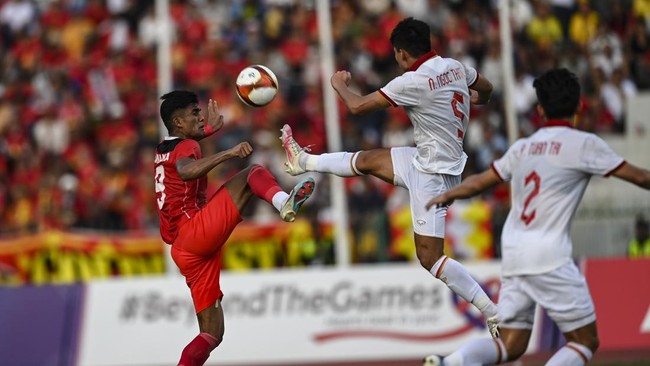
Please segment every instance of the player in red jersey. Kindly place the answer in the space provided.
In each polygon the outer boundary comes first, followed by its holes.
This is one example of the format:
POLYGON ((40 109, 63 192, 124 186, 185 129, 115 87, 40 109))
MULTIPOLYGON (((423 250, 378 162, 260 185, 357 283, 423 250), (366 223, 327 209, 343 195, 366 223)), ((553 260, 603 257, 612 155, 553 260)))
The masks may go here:
POLYGON ((314 179, 308 178, 302 181, 288 194, 281 189, 276 180, 266 169, 259 165, 253 165, 241 171, 223 184, 211 198, 206 197, 207 173, 222 162, 234 158, 246 158, 254 150, 248 142, 243 142, 228 150, 209 156, 203 157, 198 141, 218 131, 224 123, 216 101, 209 100, 206 120, 198 103, 198 95, 189 91, 173 91, 161 97, 160 115, 170 135, 157 146, 154 164, 155 172, 155 189, 160 219, 160 230, 163 241, 172 245, 171 256, 185 278, 191 293, 201 333, 184 348, 178 365, 188 366, 203 365, 212 350, 218 346, 222 339, 224 331, 224 319, 220 301, 223 295, 219 284, 221 264, 221 249, 236 226, 242 219, 240 213, 253 195, 265 200, 278 210, 282 219, 288 222, 294 221, 299 208, 311 195, 315 186, 314 179))

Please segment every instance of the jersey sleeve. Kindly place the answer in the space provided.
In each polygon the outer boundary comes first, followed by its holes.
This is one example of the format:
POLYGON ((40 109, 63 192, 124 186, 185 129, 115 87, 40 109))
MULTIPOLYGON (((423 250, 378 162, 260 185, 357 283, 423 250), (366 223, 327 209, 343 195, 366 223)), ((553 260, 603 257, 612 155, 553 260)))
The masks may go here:
POLYGON ((492 163, 491 167, 493 170, 499 177, 503 181, 510 181, 512 177, 512 173, 519 156, 520 156, 523 145, 520 140, 514 143, 506 152, 503 156, 492 163))
POLYGON ((175 150, 176 160, 187 157, 194 159, 199 159, 201 156, 200 147, 197 141, 190 139, 186 139, 177 145, 175 150))
POLYGON ((468 86, 470 87, 474 85, 478 80, 478 71, 474 68, 470 66, 463 64, 462 65, 465 71, 466 81, 468 86))
POLYGON ((593 175, 607 176, 626 161, 612 149, 606 142, 596 135, 590 134, 584 141, 580 155, 580 168, 584 171, 593 175))
POLYGON ((392 106, 413 106, 419 104, 421 94, 417 84, 408 72, 402 75, 395 78, 388 83, 383 88, 379 89, 379 93, 387 99, 392 106))

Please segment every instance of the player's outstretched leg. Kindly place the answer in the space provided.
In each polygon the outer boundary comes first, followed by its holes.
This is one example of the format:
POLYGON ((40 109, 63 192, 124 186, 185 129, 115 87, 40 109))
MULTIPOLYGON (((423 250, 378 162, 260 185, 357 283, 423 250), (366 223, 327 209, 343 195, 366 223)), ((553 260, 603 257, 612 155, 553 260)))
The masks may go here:
POLYGON ((317 172, 333 174, 342 177, 350 177, 364 175, 356 167, 356 161, 360 153, 341 152, 327 153, 319 155, 307 154, 310 150, 309 147, 302 147, 297 143, 293 137, 291 127, 285 124, 281 130, 282 134, 280 138, 287 157, 285 164, 287 173, 294 176, 308 172, 317 172))
POLYGON ((444 357, 435 354, 424 357, 423 366, 453 366, 476 365, 493 365, 502 363, 508 361, 507 351, 503 342, 499 339, 492 339, 483 338, 479 339, 473 339, 454 352, 444 357))
POLYGON ((232 198, 240 212, 241 212, 251 196, 256 196, 264 200, 273 206, 279 213, 281 218, 285 221, 290 222, 294 221, 298 210, 311 195, 315 188, 315 181, 311 178, 305 179, 295 186, 291 192, 287 193, 279 186, 274 176, 266 169, 259 165, 255 164, 229 180, 225 183, 232 198))
POLYGON ((431 267, 431 263, 438 254, 442 247, 442 239, 422 236, 416 234, 416 244, 419 260, 423 267, 428 269, 431 274, 437 279, 441 280, 451 290, 466 301, 477 307, 485 317, 488 329, 493 338, 499 338, 497 308, 485 291, 481 287, 479 283, 471 276, 465 266, 444 254, 437 259, 431 267))
POLYGON ((304 202, 310 197, 313 192, 316 184, 312 178, 306 178, 295 186, 290 193, 286 201, 282 206, 280 213, 282 220, 289 222, 293 222, 297 213, 304 202))

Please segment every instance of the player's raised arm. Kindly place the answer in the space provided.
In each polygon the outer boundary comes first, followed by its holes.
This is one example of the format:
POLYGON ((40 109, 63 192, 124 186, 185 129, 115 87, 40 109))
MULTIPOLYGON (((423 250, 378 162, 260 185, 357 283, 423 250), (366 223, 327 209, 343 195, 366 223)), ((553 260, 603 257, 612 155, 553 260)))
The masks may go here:
POLYGON ((362 114, 389 107, 390 103, 378 92, 374 92, 363 96, 358 95, 351 90, 349 86, 351 79, 351 74, 347 71, 337 71, 331 78, 331 85, 337 93, 346 106, 347 109, 353 114, 362 114))
POLYGON ((484 191, 488 188, 502 181, 501 180, 498 174, 493 169, 489 169, 479 174, 475 174, 468 177, 460 184, 452 189, 428 201, 426 205, 427 210, 428 210, 435 206, 442 206, 451 204, 456 199, 468 198, 484 191))
POLYGON ((617 169, 611 174, 616 177, 624 180, 634 184, 640 187, 645 189, 650 190, 650 171, 636 166, 632 164, 626 162, 617 169))
POLYGON ((470 100, 471 103, 478 105, 486 104, 490 99, 493 90, 493 86, 489 80, 480 74, 478 74, 477 79, 470 87, 469 85, 471 95, 470 100))
POLYGON ((206 174, 216 166, 225 161, 235 157, 244 158, 250 155, 253 150, 252 146, 247 142, 243 142, 230 149, 201 159, 184 158, 180 159, 176 162, 176 168, 180 178, 184 181, 196 179, 206 174))

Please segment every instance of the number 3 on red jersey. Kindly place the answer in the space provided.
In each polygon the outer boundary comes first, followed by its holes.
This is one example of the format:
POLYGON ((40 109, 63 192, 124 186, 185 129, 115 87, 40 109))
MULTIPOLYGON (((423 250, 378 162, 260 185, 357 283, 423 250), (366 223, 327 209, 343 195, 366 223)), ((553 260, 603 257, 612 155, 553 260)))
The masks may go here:
POLYGON ((155 170, 155 191, 157 198, 157 205, 161 211, 165 201, 166 195, 164 191, 165 187, 164 182, 165 176, 164 165, 158 165, 155 170))

